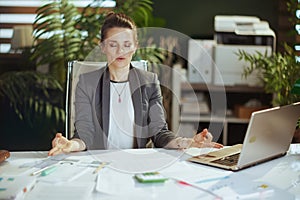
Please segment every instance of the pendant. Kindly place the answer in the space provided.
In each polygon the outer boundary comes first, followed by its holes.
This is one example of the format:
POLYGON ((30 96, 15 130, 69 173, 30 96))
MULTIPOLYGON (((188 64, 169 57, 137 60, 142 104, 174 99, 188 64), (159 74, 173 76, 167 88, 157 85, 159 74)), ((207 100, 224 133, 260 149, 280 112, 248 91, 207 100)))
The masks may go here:
POLYGON ((121 99, 119 94, 118 102, 121 103, 121 99))

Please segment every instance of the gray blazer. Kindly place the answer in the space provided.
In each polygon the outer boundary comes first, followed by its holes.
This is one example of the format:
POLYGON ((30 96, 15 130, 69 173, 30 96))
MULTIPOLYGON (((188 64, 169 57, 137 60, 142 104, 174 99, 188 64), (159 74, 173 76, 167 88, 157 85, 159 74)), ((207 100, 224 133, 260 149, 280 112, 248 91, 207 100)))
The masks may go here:
MULTIPOLYGON (((108 67, 104 67, 96 71, 80 75, 75 94, 75 129, 74 138, 79 138, 84 141, 88 149, 106 149, 109 129, 109 116, 110 108, 109 104, 110 100, 110 77, 108 67)), ((145 148, 148 141, 151 139, 155 147, 163 147, 176 136, 170 131, 169 132, 165 119, 162 101, 162 97, 159 82, 156 74, 135 68, 131 65, 129 75, 129 83, 132 96, 135 118, 135 148, 145 148)))

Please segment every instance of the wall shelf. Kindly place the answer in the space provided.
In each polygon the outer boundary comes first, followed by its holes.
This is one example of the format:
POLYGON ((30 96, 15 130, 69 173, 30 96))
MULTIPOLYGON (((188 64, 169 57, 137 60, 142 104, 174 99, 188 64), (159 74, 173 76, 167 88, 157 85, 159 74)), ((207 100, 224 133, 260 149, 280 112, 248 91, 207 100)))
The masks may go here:
POLYGON ((174 77, 177 74, 173 74, 173 89, 172 114, 172 130, 179 135, 185 137, 191 137, 191 132, 195 133, 202 130, 204 128, 210 128, 212 133, 217 141, 222 143, 225 145, 231 145, 234 143, 242 143, 250 119, 239 118, 233 115, 235 105, 242 105, 252 99, 256 99, 262 102, 263 105, 269 106, 272 99, 272 95, 266 94, 263 87, 242 85, 226 86, 213 85, 213 84, 194 83, 180 82, 180 77, 174 77), (209 114, 181 113, 182 100, 188 95, 193 92, 196 94, 201 93, 207 98, 209 107, 210 107, 210 98, 215 98, 219 95, 211 95, 224 92, 226 97, 227 110, 226 112, 231 114, 223 118, 215 114, 211 115, 209 114), (213 130, 217 130, 215 135, 213 134, 213 130))
POLYGON ((220 92, 225 90, 227 92, 248 93, 264 93, 264 89, 263 87, 253 86, 240 85, 228 86, 222 86, 209 84, 195 83, 189 84, 191 83, 184 82, 182 84, 181 82, 181 87, 182 91, 188 91, 192 88, 195 91, 207 91, 220 92))
POLYGON ((180 119, 181 122, 198 122, 200 121, 205 122, 209 122, 232 123, 240 123, 244 124, 249 122, 249 119, 239 118, 231 116, 227 116, 224 118, 220 117, 216 117, 212 116, 213 117, 208 116, 204 116, 186 115, 182 115, 180 119))

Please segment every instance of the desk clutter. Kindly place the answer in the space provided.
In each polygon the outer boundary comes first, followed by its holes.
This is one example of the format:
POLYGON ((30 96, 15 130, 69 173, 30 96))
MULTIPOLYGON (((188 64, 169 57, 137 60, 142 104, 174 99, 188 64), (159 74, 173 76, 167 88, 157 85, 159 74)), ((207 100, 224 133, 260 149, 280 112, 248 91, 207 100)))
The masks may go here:
POLYGON ((61 155, 50 157, 44 156, 44 158, 15 160, 8 160, 1 165, 0 166, 0 200, 9 199, 20 199, 41 200, 54 199, 58 200, 73 199, 88 199, 94 188, 95 183, 94 178, 79 183, 75 180, 88 173, 97 170, 99 166, 102 166, 102 162, 93 160, 88 157, 75 157, 73 159, 71 155, 61 155))
POLYGON ((48 157, 46 152, 12 152, 10 158, 0 164, 0 199, 51 200, 69 200, 111 199, 206 199, 294 199, 300 195, 297 186, 300 170, 289 164, 295 162, 291 156, 283 157, 282 162, 279 160, 257 166, 241 172, 234 172, 205 166, 188 162, 187 158, 195 154, 204 154, 215 149, 203 148, 205 149, 193 149, 186 151, 159 149, 139 149, 119 151, 91 151, 48 157), (163 164, 160 168, 152 164, 153 171, 149 170, 149 163, 157 163, 161 160, 163 164), (131 167, 125 168, 128 165, 141 165, 137 168, 131 167), (168 159, 173 161, 166 165, 168 159), (276 176, 277 183, 273 181, 276 176), (282 168, 287 169, 282 172, 282 168))

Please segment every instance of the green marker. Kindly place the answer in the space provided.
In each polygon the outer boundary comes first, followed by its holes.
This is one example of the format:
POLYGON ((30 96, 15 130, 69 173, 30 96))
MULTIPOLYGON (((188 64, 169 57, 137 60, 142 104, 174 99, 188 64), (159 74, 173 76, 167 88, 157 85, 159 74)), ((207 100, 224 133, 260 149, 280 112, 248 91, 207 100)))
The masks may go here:
POLYGON ((41 172, 41 176, 45 176, 50 174, 51 173, 56 170, 57 167, 56 166, 52 166, 52 167, 46 169, 41 172))

